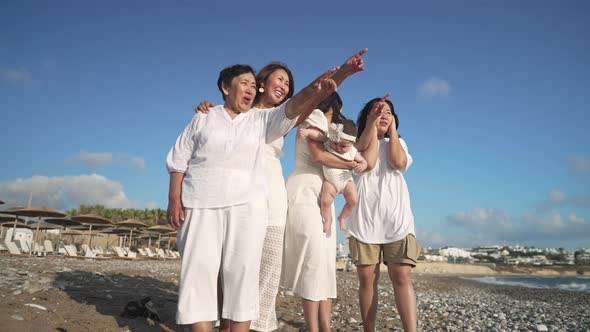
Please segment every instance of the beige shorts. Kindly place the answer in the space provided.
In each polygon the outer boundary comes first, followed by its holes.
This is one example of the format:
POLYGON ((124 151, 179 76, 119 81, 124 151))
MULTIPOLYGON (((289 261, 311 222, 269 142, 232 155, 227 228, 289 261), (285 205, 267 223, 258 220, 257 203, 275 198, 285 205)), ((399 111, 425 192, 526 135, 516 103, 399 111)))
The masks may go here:
POLYGON ((349 246, 352 260, 355 265, 374 265, 379 263, 382 261, 387 265, 388 263, 407 264, 413 267, 417 265, 418 256, 420 255, 421 248, 413 234, 408 234, 405 238, 391 243, 383 244, 368 244, 360 241, 353 237, 349 237, 349 246))

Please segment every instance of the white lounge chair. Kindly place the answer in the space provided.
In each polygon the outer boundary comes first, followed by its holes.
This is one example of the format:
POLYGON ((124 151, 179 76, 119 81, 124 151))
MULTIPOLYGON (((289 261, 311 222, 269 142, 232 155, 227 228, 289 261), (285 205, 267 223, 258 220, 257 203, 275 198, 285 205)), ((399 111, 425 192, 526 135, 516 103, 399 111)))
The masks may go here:
POLYGON ((55 252, 51 241, 49 240, 44 240, 44 244, 45 250, 48 254, 54 254, 55 252))
POLYGON ((64 248, 66 252, 67 256, 76 257, 78 257, 76 248, 72 245, 65 245, 64 248))
POLYGON ((20 250, 14 242, 5 242, 5 246, 6 246, 10 254, 18 255, 22 254, 20 250))

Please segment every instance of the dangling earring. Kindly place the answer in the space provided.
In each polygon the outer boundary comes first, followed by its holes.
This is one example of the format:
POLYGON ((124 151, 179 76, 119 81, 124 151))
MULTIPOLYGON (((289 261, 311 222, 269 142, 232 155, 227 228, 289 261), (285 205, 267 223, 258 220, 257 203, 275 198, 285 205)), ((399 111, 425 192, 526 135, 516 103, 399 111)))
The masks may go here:
POLYGON ((257 90, 261 93, 265 93, 263 92, 265 91, 263 87, 261 87, 257 90))

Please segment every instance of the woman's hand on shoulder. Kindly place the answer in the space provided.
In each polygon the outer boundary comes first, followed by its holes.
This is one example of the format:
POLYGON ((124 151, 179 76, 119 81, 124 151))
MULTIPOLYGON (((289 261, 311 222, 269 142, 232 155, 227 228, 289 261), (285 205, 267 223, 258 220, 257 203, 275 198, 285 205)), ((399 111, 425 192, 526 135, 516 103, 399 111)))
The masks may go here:
POLYGON ((198 106, 194 108, 195 113, 199 113, 208 114, 210 108, 214 107, 215 105, 215 104, 211 102, 204 100, 206 101, 202 101, 198 106))

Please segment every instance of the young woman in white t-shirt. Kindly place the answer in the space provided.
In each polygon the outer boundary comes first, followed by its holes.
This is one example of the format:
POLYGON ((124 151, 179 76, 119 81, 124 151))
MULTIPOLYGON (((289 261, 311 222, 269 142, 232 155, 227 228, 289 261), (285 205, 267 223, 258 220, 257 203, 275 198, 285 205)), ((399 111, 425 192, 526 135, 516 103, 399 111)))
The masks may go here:
POLYGON ((417 315, 416 298, 411 279, 411 271, 416 265, 420 249, 416 239, 408 189, 403 174, 412 163, 412 158, 408 151, 405 141, 399 136, 397 130, 399 122, 392 103, 386 98, 375 98, 368 102, 359 115, 357 122, 359 136, 366 130, 373 131, 373 139, 378 139, 377 160, 374 168, 355 177, 358 190, 359 201, 348 222, 348 231, 351 256, 356 267, 359 279, 359 298, 361 314, 365 331, 375 331, 376 312, 378 301, 377 285, 379 277, 379 266, 382 260, 387 266, 388 274, 394 289, 396 305, 405 331, 417 331, 417 315))

